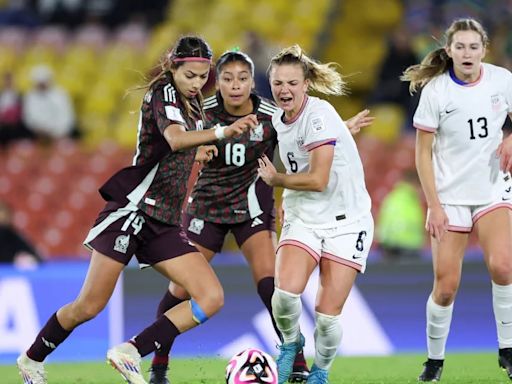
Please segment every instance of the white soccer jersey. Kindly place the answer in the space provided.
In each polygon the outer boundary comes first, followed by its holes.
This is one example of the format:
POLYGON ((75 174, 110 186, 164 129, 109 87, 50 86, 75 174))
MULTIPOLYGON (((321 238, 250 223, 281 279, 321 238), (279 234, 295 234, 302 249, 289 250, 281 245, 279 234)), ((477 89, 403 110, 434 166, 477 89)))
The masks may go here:
POLYGON ((307 172, 309 167, 309 151, 330 142, 335 142, 334 156, 327 188, 323 192, 301 191, 285 189, 283 195, 283 205, 287 222, 299 221, 310 227, 320 228, 352 222, 362 216, 369 213, 371 208, 371 201, 365 186, 363 168, 356 145, 348 129, 333 107, 327 102, 316 97, 307 97, 304 107, 295 120, 287 123, 282 122, 283 111, 279 108, 273 116, 273 124, 278 134, 279 150, 280 156, 288 174, 307 172))
POLYGON ((499 159, 496 155, 496 151, 502 140, 502 128, 508 113, 512 112, 512 74, 506 69, 483 62, 481 76, 477 82, 466 85, 457 84, 447 72, 433 79, 424 88, 413 120, 415 128, 435 133, 433 148, 433 163, 437 193, 441 203, 456 205, 480 205, 489 203, 496 198, 495 194, 500 191, 495 186, 501 173, 499 169, 499 159))

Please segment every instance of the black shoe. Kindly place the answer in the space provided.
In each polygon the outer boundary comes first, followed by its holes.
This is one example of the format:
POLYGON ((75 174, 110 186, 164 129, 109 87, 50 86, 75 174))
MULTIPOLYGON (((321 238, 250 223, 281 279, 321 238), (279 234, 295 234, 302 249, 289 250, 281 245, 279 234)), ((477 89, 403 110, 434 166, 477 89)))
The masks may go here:
POLYGON ((304 354, 302 349, 296 356, 294 362, 293 366, 293 370, 289 377, 288 382, 291 383, 304 383, 306 382, 310 372, 305 359, 304 354))
POLYGON ((511 379, 512 381, 512 348, 502 348, 504 349, 499 349, 499 357, 498 362, 500 367, 504 370, 505 370, 510 380, 511 379))
POLYGON ((444 360, 434 360, 430 358, 423 364, 424 368, 422 372, 418 378, 418 381, 423 382, 436 382, 440 381, 441 375, 443 370, 443 366, 444 360))
POLYGON ((150 375, 149 384, 170 384, 170 382, 167 378, 167 374, 168 366, 165 364, 156 364, 151 366, 150 371, 150 375))

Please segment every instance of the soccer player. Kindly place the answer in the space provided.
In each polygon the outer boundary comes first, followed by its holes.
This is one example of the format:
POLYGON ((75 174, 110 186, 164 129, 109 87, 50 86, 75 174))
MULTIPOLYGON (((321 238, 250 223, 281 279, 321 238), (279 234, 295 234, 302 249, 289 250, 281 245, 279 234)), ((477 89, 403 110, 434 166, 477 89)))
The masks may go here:
POLYGON ((499 364, 512 380, 512 225, 509 176, 500 171, 500 160, 496 150, 509 148, 512 143, 503 141, 502 127, 508 114, 512 114, 512 74, 506 69, 482 62, 488 43, 487 35, 481 24, 472 19, 460 19, 454 21, 445 33, 446 45, 428 54, 420 64, 408 68, 401 79, 410 81, 411 93, 422 87, 420 101, 414 116, 414 125, 417 129, 416 152, 416 166, 428 206, 426 228, 431 237, 434 275, 433 289, 426 305, 428 359, 418 381, 428 382, 440 380, 445 356, 445 347, 451 323, 454 299, 460 283, 463 257, 470 232, 475 229, 484 254, 484 259, 492 281, 492 294, 499 346, 499 364))
POLYGON ((273 98, 280 109, 273 115, 272 121, 278 135, 280 156, 286 168, 286 174, 278 173, 269 158, 264 155, 259 161, 258 175, 269 185, 283 187, 284 222, 278 246, 276 265, 276 285, 272 300, 273 317, 284 338, 277 361, 279 384, 285 383, 291 374, 294 358, 303 347, 305 340, 300 330, 299 323, 302 307, 300 298, 313 271, 319 265, 320 279, 315 308, 315 359, 306 383, 328 383, 328 372, 334 360, 342 335, 339 317, 358 272, 364 272, 373 236, 373 221, 370 210, 371 201, 365 186, 363 167, 354 141, 348 129, 333 107, 327 101, 308 95, 309 90, 331 95, 344 95, 344 82, 332 63, 322 64, 309 58, 298 45, 283 50, 271 59, 269 76, 273 98))
MULTIPOLYGON (((249 264, 259 296, 271 315, 271 300, 274 289, 275 252, 276 245, 273 190, 260 179, 257 174, 258 160, 263 154, 272 159, 277 140, 277 135, 272 125, 272 115, 277 109, 273 102, 254 94, 254 64, 249 56, 239 51, 227 51, 217 60, 216 67, 217 94, 205 100, 204 107, 207 126, 228 125, 242 116, 256 114, 259 124, 256 128, 237 137, 223 139, 217 142, 218 155, 204 166, 191 195, 183 225, 189 237, 209 262, 221 250, 226 234, 231 231, 249 264)), ((162 349, 156 352, 152 362, 150 384, 167 384, 168 350, 162 349)), ((189 295, 181 286, 172 281, 159 306, 157 316, 183 301, 189 295)), ((301 350, 295 360, 290 380, 294 382, 304 382, 309 372, 301 350)), ((368 116, 366 109, 348 121, 355 134, 362 127, 369 125, 373 119, 368 116)), ((281 334, 274 324, 277 334, 281 334)))
POLYGON ((217 312, 223 304, 223 290, 213 270, 196 248, 190 244, 180 226, 182 205, 186 192, 187 181, 194 159, 206 161, 215 153, 215 146, 206 145, 196 154, 196 146, 239 134, 258 124, 253 113, 235 121, 231 125, 202 131, 203 123, 201 89, 207 80, 210 69, 212 54, 206 42, 199 37, 185 36, 178 40, 173 50, 166 54, 160 73, 150 82, 142 103, 137 136, 137 146, 133 165, 118 172, 101 187, 100 192, 107 203, 84 242, 92 251, 89 269, 79 296, 72 302, 62 307, 50 318, 28 350, 17 358, 17 365, 25 383, 38 384, 47 383, 43 363, 44 359, 62 343, 77 326, 95 317, 107 304, 121 272, 135 253, 140 263, 148 264, 168 278, 179 283, 190 293, 190 299, 164 313, 151 325, 129 341, 109 349, 107 359, 128 383, 137 384, 146 383, 140 369, 140 358, 170 344, 175 337, 205 321, 217 312))

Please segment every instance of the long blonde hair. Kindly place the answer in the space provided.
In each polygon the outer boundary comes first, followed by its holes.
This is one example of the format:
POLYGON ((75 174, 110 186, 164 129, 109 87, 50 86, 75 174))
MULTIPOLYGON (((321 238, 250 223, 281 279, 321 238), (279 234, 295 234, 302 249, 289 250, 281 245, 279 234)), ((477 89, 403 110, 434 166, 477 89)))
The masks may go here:
POLYGON ((479 22, 470 18, 465 18, 453 21, 449 28, 444 33, 445 46, 436 49, 432 51, 418 64, 408 67, 400 78, 401 81, 410 81, 409 90, 411 94, 415 92, 420 88, 427 84, 430 80, 447 71, 453 65, 453 61, 448 55, 445 48, 450 46, 453 40, 454 34, 459 31, 476 31, 481 37, 484 49, 488 46, 489 42, 487 33, 479 22))
POLYGON ((272 58, 267 73, 268 76, 273 67, 285 64, 298 64, 302 66, 305 79, 310 81, 309 87, 313 90, 328 95, 336 95, 341 96, 347 93, 346 83, 343 79, 343 77, 336 69, 339 65, 333 62, 326 63, 324 64, 314 60, 307 56, 299 45, 294 45, 282 50, 272 58))

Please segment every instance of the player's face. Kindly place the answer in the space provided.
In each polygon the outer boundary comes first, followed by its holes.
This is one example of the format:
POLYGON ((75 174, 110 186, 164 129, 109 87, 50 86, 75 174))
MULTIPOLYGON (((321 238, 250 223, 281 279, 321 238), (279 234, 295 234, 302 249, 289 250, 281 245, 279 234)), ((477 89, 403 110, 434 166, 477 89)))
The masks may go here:
POLYGON ((281 65, 273 65, 273 66, 270 72, 270 83, 273 97, 278 106, 283 109, 287 118, 293 118, 298 114, 302 105, 309 85, 309 81, 305 79, 303 69, 300 64, 283 64, 281 65))
POLYGON ((223 66, 220 74, 218 74, 217 87, 221 94, 226 107, 240 109, 246 106, 251 107, 252 105, 250 98, 251 91, 254 86, 254 80, 252 76, 251 71, 248 65, 242 62, 234 61, 223 66))
POLYGON ((448 55, 452 58, 453 62, 455 75, 463 81, 472 82, 477 80, 480 74, 481 62, 485 55, 485 50, 481 35, 475 31, 470 30, 466 31, 459 31, 454 34, 451 44, 446 49, 448 55))
POLYGON ((207 81, 210 68, 210 64, 207 62, 186 62, 176 68, 172 68, 171 71, 172 72, 175 84, 179 92, 188 98, 192 98, 196 96, 207 81))

